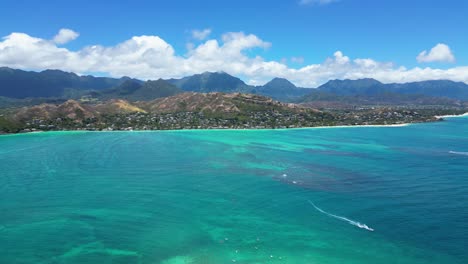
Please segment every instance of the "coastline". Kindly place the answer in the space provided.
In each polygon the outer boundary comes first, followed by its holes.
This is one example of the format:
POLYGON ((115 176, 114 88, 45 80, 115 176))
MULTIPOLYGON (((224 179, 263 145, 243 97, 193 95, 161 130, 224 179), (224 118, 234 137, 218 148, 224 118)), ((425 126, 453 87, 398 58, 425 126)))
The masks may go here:
MULTIPOLYGON (((19 135, 38 134, 61 133, 135 133, 133 132, 140 133, 163 132, 177 132, 204 131, 285 131, 294 130, 317 129, 352 128, 377 128, 394 127, 392 128, 401 127, 405 127, 414 124, 421 124, 421 122, 416 123, 389 124, 385 125, 348 125, 326 126, 305 127, 283 128, 216 128, 194 129, 172 129, 150 130, 94 130, 96 131, 88 130, 63 130, 41 131, 26 132, 12 133, 8 133, 0 134, 0 136, 10 136, 19 135)), ((436 121, 430 121, 433 122, 438 122, 436 121)))
POLYGON ((345 128, 369 128, 404 127, 416 124, 429 123, 443 121, 447 118, 451 118, 464 117, 468 116, 468 112, 463 114, 457 115, 452 115, 434 116, 436 120, 421 122, 408 123, 390 124, 361 125, 347 125, 325 126, 305 127, 283 128, 215 128, 193 129, 173 129, 151 130, 103 130, 99 131, 81 130, 67 130, 45 131, 22 132, 16 133, 6 133, 0 134, 1 136, 23 135, 28 134, 41 134, 53 132, 64 133, 69 133, 73 132, 78 133, 101 132, 113 132, 111 133, 120 132, 170 132, 193 131, 267 131, 271 130, 278 131, 297 130, 302 129, 322 129, 345 128))
POLYGON ((435 116, 435 118, 441 119, 448 118, 459 117, 463 117, 468 116, 468 112, 460 115, 449 115, 435 116))
MULTIPOLYGON (((326 126, 308 127, 304 127, 308 129, 318 128, 322 129, 323 128, 351 128, 370 127, 403 127, 408 126, 412 124, 419 124, 422 122, 416 122, 414 123, 405 123, 395 124, 377 125, 346 125, 330 126, 326 126)), ((423 123, 435 122, 437 121, 430 121, 429 122, 425 122, 423 123)))

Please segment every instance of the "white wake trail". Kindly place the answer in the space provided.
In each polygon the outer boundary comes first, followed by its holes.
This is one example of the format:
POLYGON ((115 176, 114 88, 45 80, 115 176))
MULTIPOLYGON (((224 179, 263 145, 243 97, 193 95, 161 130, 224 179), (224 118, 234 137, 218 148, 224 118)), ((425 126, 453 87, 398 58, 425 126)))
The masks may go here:
POLYGON ((355 221, 352 220, 345 217, 332 214, 325 211, 318 207, 312 202, 309 199, 308 201, 315 209, 324 214, 330 217, 332 217, 349 223, 350 224, 369 231, 374 231, 374 229, 370 227, 365 224, 355 221))
POLYGON ((461 155, 468 156, 468 152, 463 152, 453 151, 449 151, 450 155, 451 154, 461 155))

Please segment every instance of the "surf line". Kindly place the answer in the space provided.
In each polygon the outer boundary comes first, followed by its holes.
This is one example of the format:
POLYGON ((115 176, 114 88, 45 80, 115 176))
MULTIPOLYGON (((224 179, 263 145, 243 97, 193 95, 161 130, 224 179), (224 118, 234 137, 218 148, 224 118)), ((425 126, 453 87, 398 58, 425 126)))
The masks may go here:
POLYGON ((348 222, 350 224, 358 227, 362 229, 365 229, 369 231, 374 231, 374 229, 370 227, 365 224, 355 221, 352 220, 345 217, 332 214, 325 211, 318 207, 312 202, 309 199, 308 201, 315 209, 324 214, 330 217, 338 219, 342 221, 348 222))

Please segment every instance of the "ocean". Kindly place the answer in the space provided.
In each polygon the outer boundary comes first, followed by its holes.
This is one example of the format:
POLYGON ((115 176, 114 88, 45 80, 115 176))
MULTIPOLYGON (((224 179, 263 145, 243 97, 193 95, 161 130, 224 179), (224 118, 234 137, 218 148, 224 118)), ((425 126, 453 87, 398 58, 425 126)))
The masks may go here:
POLYGON ((235 263, 252 264, 373 263, 468 263, 468 118, 460 117, 441 122, 418 124, 401 127, 365 127, 274 130, 200 130, 133 132, 51 132, 0 136, 0 263, 109 263, 214 264, 235 263))

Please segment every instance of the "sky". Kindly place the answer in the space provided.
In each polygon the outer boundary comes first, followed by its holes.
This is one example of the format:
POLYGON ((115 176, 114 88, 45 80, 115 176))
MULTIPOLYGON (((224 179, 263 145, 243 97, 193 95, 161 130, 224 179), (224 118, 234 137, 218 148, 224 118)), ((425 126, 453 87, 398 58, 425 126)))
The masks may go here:
POLYGON ((0 22, 0 66, 29 70, 59 69, 84 74, 118 77, 127 76, 143 79, 178 78, 207 71, 223 71, 240 78, 250 84, 261 85, 276 77, 287 78, 295 84, 304 87, 316 87, 332 79, 374 78, 385 83, 445 79, 468 82, 468 0, 406 0, 284 0, 270 1, 257 0, 218 1, 210 0, 188 1, 174 0, 170 1, 146 0, 122 1, 46 1, 2 0, 0 22))

